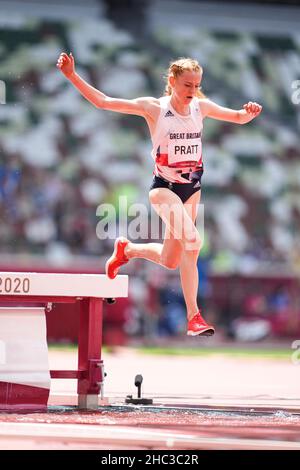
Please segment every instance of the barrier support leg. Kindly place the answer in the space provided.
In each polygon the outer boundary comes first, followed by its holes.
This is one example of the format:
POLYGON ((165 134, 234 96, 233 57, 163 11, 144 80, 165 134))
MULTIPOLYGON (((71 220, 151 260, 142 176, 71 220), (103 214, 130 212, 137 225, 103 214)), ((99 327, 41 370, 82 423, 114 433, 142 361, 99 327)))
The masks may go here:
POLYGON ((81 373, 78 383, 77 391, 78 393, 78 407, 81 409, 94 409, 98 407, 98 398, 103 380, 103 370, 101 358, 102 336, 102 313, 103 303, 102 299, 92 298, 80 300, 80 318, 78 344, 78 369, 81 373))

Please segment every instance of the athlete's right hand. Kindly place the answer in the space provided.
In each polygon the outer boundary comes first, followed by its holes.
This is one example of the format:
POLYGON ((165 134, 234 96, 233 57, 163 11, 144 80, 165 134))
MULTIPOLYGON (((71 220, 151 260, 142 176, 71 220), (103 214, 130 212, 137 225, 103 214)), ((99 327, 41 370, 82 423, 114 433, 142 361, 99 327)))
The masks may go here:
POLYGON ((67 78, 70 78, 75 72, 75 64, 73 56, 71 52, 69 55, 63 52, 64 53, 61 53, 59 57, 56 65, 67 78))

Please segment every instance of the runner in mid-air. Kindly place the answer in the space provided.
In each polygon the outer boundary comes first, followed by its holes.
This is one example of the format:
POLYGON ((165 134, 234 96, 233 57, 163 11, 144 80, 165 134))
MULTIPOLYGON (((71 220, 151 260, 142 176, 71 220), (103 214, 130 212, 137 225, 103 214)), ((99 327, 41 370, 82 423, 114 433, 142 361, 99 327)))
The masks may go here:
POLYGON ((138 115, 144 118, 148 124, 153 146, 152 156, 155 162, 154 175, 149 194, 150 202, 165 224, 164 243, 153 243, 139 244, 133 243, 124 237, 120 237, 115 240, 114 251, 106 264, 106 273, 109 278, 115 278, 120 267, 133 258, 143 258, 171 269, 179 268, 182 288, 187 310, 187 334, 193 336, 199 335, 210 336, 214 334, 214 327, 206 323, 197 304, 198 282, 197 261, 202 242, 195 224, 201 193, 201 179, 203 172, 201 137, 204 117, 245 125, 260 114, 262 106, 254 102, 245 103, 242 109, 236 110, 220 106, 204 96, 199 89, 201 82, 203 71, 198 62, 190 58, 181 58, 171 63, 168 72, 165 96, 159 98, 143 97, 129 100, 109 97, 86 82, 76 73, 73 54, 60 53, 57 66, 67 78, 84 97, 99 109, 114 111, 121 113, 138 115))

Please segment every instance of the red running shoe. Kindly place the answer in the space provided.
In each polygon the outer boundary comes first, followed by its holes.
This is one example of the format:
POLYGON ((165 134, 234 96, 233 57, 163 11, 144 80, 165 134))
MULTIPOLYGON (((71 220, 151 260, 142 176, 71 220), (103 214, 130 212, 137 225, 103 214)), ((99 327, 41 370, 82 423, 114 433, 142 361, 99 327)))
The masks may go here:
POLYGON ((207 324, 201 315, 200 310, 188 323, 187 331, 187 335, 194 336, 200 335, 203 336, 211 336, 213 335, 215 331, 213 326, 207 324))
POLYGON ((118 237, 115 241, 114 246, 114 250, 112 256, 107 260, 105 268, 106 274, 110 279, 114 279, 117 275, 120 267, 128 262, 129 258, 126 257, 124 253, 125 248, 130 241, 123 237, 118 237))

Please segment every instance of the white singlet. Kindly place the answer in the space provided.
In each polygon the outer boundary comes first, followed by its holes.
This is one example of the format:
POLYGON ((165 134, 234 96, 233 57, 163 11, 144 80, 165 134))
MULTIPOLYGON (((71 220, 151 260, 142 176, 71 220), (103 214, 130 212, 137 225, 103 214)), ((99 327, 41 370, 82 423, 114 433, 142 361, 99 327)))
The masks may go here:
POLYGON ((181 175, 193 172, 202 168, 202 143, 201 139, 203 126, 203 121, 197 97, 193 99, 190 104, 190 114, 186 116, 181 115, 175 111, 170 102, 172 96, 164 96, 159 99, 161 107, 160 115, 152 139, 153 149, 151 154, 155 162, 154 175, 158 176, 172 183, 189 183, 190 181, 181 175))

